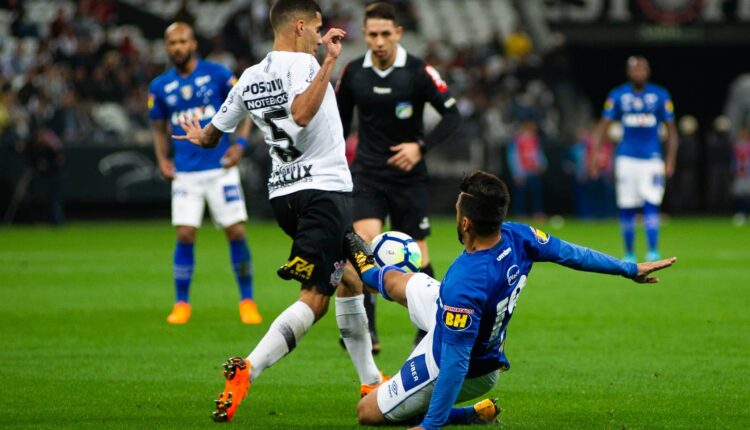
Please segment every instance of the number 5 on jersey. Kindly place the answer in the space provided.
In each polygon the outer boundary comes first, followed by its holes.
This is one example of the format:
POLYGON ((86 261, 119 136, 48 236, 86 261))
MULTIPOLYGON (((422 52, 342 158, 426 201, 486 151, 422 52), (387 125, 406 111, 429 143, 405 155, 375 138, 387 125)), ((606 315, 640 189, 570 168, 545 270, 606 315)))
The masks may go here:
POLYGON ((302 154, 298 149, 294 147, 294 140, 275 122, 287 119, 289 115, 284 108, 280 107, 263 112, 263 120, 269 125, 271 129, 272 138, 274 142, 274 150, 279 157, 286 163, 291 162, 299 158, 302 154))

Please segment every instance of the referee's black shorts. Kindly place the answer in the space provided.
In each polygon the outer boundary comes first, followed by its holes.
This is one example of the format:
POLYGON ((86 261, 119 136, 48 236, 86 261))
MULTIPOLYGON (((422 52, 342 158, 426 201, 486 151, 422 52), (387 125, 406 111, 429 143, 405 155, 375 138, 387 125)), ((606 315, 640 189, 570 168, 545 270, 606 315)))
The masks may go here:
POLYGON ((352 210, 351 193, 312 190, 303 190, 271 199, 270 202, 278 224, 293 241, 288 262, 282 268, 288 276, 301 282, 305 285, 314 285, 323 295, 332 296, 342 277, 345 260, 345 235, 352 230, 352 210))
POLYGON ((384 179, 363 174, 357 174, 353 176, 354 185, 353 192, 354 205, 353 218, 355 222, 364 219, 376 218, 384 221, 386 216, 390 216, 391 229, 405 233, 417 240, 421 240, 430 235, 429 208, 429 193, 427 180, 417 180, 413 182, 392 182, 384 179))

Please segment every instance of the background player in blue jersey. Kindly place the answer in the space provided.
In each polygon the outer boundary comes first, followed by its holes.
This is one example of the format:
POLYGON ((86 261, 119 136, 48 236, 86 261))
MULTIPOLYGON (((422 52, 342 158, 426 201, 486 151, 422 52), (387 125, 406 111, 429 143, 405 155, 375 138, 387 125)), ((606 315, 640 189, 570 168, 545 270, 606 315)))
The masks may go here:
POLYGON ((190 317, 189 291, 194 265, 194 245, 197 229, 201 225, 206 201, 215 223, 224 229, 230 245, 230 258, 241 295, 240 312, 242 322, 246 324, 260 324, 261 317, 253 300, 253 282, 251 256, 247 243, 244 222, 248 219, 237 165, 246 147, 250 124, 247 120, 238 128, 234 144, 230 143, 228 136, 224 136, 216 148, 209 150, 196 147, 188 142, 170 139, 170 133, 185 134, 177 121, 184 116, 199 117, 202 125, 207 124, 218 110, 236 81, 232 72, 222 65, 200 60, 195 55, 197 44, 192 28, 184 23, 174 23, 165 30, 166 51, 174 67, 152 80, 149 91, 149 115, 151 119, 156 156, 163 176, 172 181, 172 222, 177 228, 177 240, 174 256, 174 278, 177 302, 167 320, 171 324, 186 324, 190 317), (173 150, 173 160, 169 158, 170 144, 173 150))
POLYGON ((466 248, 451 265, 442 283, 424 274, 407 274, 392 266, 371 269, 362 274, 367 285, 377 288, 386 299, 395 301, 407 307, 413 324, 429 332, 411 354, 399 372, 361 400, 358 406, 359 422, 366 424, 405 421, 427 411, 420 425, 421 429, 434 429, 446 424, 452 424, 493 421, 499 411, 494 402, 488 399, 466 408, 453 408, 454 404, 480 396, 493 388, 500 372, 509 369, 509 363, 504 351, 507 327, 534 263, 550 261, 578 270, 625 276, 639 283, 657 283, 658 279, 649 275, 653 272, 672 265, 676 258, 640 264, 628 262, 558 239, 525 224, 503 222, 510 200, 506 186, 499 178, 484 172, 476 172, 462 182, 456 206, 458 239, 466 248))
MULTIPOLYGON (((647 261, 657 261, 660 257, 658 247, 659 225, 659 208, 662 202, 666 178, 670 178, 674 172, 678 144, 672 100, 667 90, 649 82, 650 68, 646 58, 634 56, 627 59, 627 75, 631 81, 614 89, 609 93, 598 129, 594 137, 591 160, 596 160, 599 145, 611 121, 620 121, 625 132, 615 154, 615 171, 617 202, 621 227, 625 248, 625 260, 635 262, 634 245, 636 214, 642 207, 644 227, 648 244, 647 261), (663 121, 667 127, 666 165, 663 159, 658 128, 663 121)), ((588 168, 593 178, 598 175, 596 164, 592 162, 588 168)))

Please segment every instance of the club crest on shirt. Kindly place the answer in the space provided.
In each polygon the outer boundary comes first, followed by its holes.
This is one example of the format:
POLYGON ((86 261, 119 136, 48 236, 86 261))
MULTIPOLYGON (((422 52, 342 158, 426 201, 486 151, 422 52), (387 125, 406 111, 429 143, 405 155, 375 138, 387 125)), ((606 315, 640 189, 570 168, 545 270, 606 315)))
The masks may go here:
POLYGON ((403 120, 411 118, 413 114, 413 106, 411 102, 400 102, 396 104, 395 113, 396 117, 403 120))
POLYGON ((180 94, 182 95, 183 99, 188 100, 192 98, 193 92, 193 87, 190 85, 187 85, 180 87, 180 94))

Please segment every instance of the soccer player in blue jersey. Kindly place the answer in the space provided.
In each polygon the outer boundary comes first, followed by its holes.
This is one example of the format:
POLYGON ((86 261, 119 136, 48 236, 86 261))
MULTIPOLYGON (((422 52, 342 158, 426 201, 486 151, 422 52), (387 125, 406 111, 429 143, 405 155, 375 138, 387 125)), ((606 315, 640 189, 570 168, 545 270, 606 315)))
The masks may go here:
POLYGON ((237 130, 233 144, 226 135, 215 149, 207 150, 196 147, 188 142, 170 139, 170 133, 185 134, 177 121, 185 115, 198 116, 202 125, 208 123, 220 107, 236 81, 233 73, 224 66, 196 58, 197 43, 190 25, 177 22, 169 26, 165 32, 166 49, 173 67, 151 82, 148 102, 156 155, 163 176, 172 181, 172 222, 177 231, 177 241, 174 256, 174 280, 176 292, 176 302, 167 320, 169 324, 185 324, 190 318, 189 292, 194 266, 194 246, 197 230, 201 224, 206 202, 215 223, 223 228, 230 245, 230 259, 240 291, 240 317, 244 324, 259 324, 262 320, 253 297, 253 279, 250 249, 247 244, 244 222, 248 219, 237 165, 246 147, 250 124, 247 120, 237 130), (169 158, 171 145, 174 159, 169 158))
MULTIPOLYGON (((678 141, 674 118, 674 107, 667 89, 649 82, 650 68, 646 58, 634 56, 627 59, 627 74, 630 81, 612 90, 606 100, 603 115, 594 137, 591 160, 596 160, 599 145, 611 121, 620 121, 625 132, 615 154, 615 171, 617 203, 625 250, 625 260, 635 262, 634 243, 637 211, 642 210, 644 227, 648 244, 647 261, 655 261, 660 259, 658 248, 659 224, 659 208, 663 198, 666 179, 671 177, 674 172, 678 141), (659 131, 660 123, 666 123, 667 135, 666 164, 663 159, 659 131)), ((588 168, 593 178, 598 175, 596 163, 592 162, 588 168)))
POLYGON ((673 265, 675 258, 645 263, 628 262, 558 239, 528 225, 504 221, 510 198, 505 184, 497 177, 484 172, 477 172, 462 181, 456 206, 458 239, 466 248, 449 268, 442 283, 422 273, 404 273, 393 265, 364 271, 363 278, 368 285, 377 289, 386 299, 395 301, 407 307, 413 324, 429 332, 411 354, 399 372, 361 400, 358 406, 359 423, 371 425, 412 420, 426 411, 419 428, 435 429, 447 424, 484 423, 494 421, 499 411, 494 399, 485 399, 470 407, 454 408, 454 404, 478 397, 488 392, 496 383, 499 373, 510 368, 504 349, 507 328, 534 262, 554 262, 574 269, 622 276, 640 283, 656 283, 659 279, 649 275, 653 272, 673 265))

